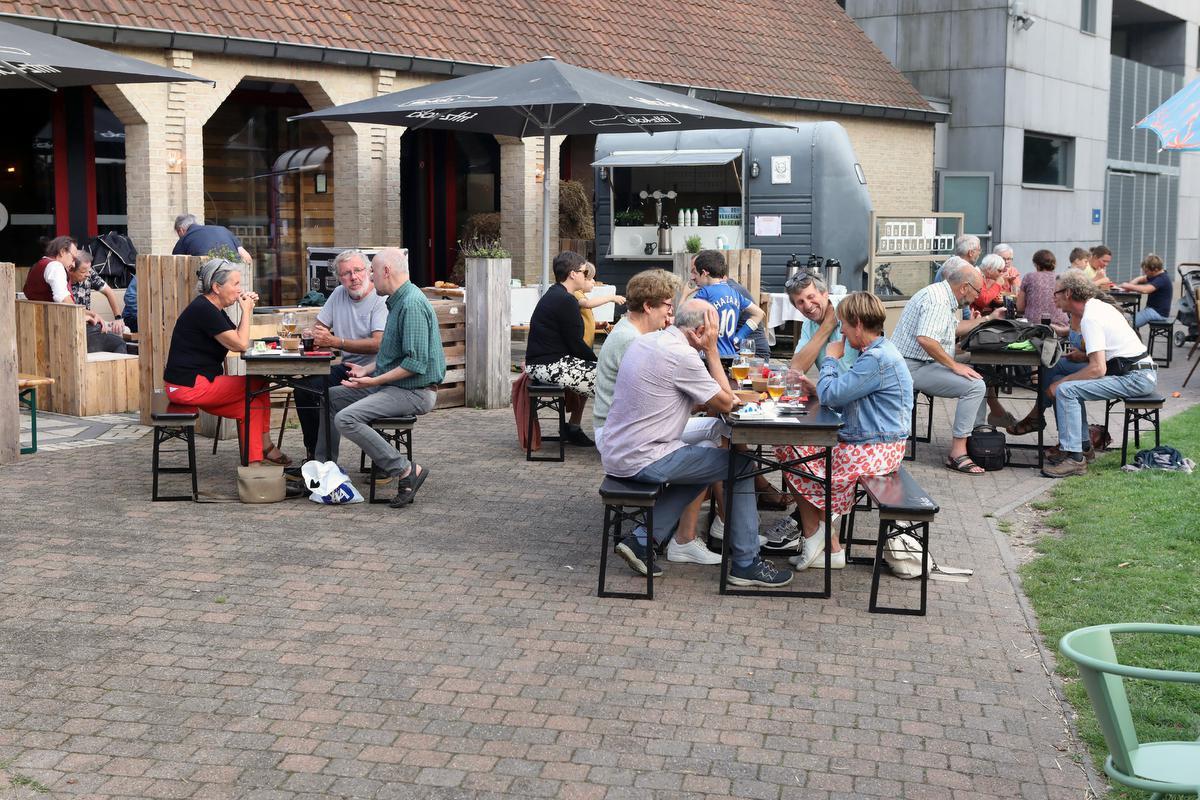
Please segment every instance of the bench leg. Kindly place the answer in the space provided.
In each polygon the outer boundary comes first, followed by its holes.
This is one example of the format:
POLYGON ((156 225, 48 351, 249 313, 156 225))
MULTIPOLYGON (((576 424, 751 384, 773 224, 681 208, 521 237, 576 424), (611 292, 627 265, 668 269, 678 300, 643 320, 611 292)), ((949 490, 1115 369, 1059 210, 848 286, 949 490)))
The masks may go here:
POLYGON ((880 520, 879 536, 876 546, 875 562, 873 566, 869 605, 869 612, 898 615, 925 616, 927 612, 927 593, 930 570, 929 537, 930 524, 926 522, 915 523, 884 520, 880 520), (920 541, 922 553, 922 573, 920 579, 920 603, 917 609, 879 605, 878 599, 880 576, 884 561, 883 554, 886 541, 902 533, 908 533, 920 541))
POLYGON ((152 502, 190 500, 194 502, 198 501, 198 484, 193 425, 176 427, 153 427, 152 467, 152 502), (188 464, 185 468, 180 466, 166 467, 161 466, 161 445, 165 442, 173 439, 180 440, 187 445, 188 464), (160 495, 160 475, 165 474, 183 474, 190 473, 191 493, 179 495, 160 495))
POLYGON ((1121 465, 1124 466, 1127 464, 1127 450, 1130 419, 1130 410, 1126 409, 1123 417, 1124 421, 1121 448, 1121 465))
POLYGON ((548 400, 531 397, 529 407, 529 427, 531 432, 535 423, 539 424, 539 411, 546 409, 556 410, 558 415, 558 436, 542 435, 541 439, 543 446, 549 442, 557 442, 559 446, 559 452, 558 457, 548 456, 541 456, 533 457, 532 452, 532 434, 528 439, 526 449, 526 460, 532 462, 565 462, 565 428, 566 424, 565 409, 565 398, 559 397, 553 397, 548 400))
POLYGON ((873 506, 867 494, 856 486, 854 503, 851 507, 849 514, 842 518, 840 536, 846 555, 846 563, 863 564, 873 564, 875 559, 868 556, 853 556, 851 552, 853 544, 872 545, 872 540, 854 538, 857 511, 870 511, 873 506))
POLYGON ((19 406, 25 406, 30 412, 31 434, 31 442, 29 447, 20 448, 20 454, 31 454, 37 452, 37 396, 36 387, 29 387, 18 392, 18 396, 19 406))
POLYGON ((653 600, 653 576, 656 558, 653 525, 653 507, 639 508, 631 512, 625 511, 625 507, 606 503, 602 541, 602 549, 599 569, 597 597, 653 600), (628 521, 636 527, 639 521, 647 530, 646 564, 647 568, 645 593, 629 592, 619 592, 606 589, 606 573, 608 562, 608 550, 621 541, 624 521, 628 521))
POLYGON ((160 445, 163 440, 162 430, 156 426, 153 430, 152 465, 152 501, 159 501, 159 485, 160 445))
POLYGON ((197 464, 194 435, 195 431, 194 426, 189 426, 186 430, 186 436, 188 451, 188 467, 190 472, 192 496, 192 502, 198 502, 198 485, 197 464))

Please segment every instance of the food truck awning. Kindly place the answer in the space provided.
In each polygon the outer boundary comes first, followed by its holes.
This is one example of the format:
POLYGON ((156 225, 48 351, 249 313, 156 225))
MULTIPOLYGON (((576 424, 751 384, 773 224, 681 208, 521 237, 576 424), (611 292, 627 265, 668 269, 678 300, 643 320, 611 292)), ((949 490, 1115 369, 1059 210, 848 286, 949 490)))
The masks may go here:
POLYGON ((706 150, 634 151, 615 152, 592 163, 592 167, 633 167, 723 165, 731 162, 744 154, 741 149, 710 149, 706 150))

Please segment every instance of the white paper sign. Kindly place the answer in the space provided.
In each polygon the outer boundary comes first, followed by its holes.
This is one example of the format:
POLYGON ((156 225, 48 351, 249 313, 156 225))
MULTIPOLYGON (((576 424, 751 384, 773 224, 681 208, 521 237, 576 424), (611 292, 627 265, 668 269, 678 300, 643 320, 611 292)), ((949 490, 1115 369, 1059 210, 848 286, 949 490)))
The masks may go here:
POLYGON ((791 177, 791 156, 771 156, 771 184, 789 184, 792 182, 791 177))
POLYGON ((781 236, 782 221, 782 216, 754 216, 754 235, 761 237, 777 237, 781 236))
POLYGON ((935 218, 922 218, 922 222, 923 230, 922 234, 925 238, 929 238, 931 239, 937 235, 937 223, 935 218))

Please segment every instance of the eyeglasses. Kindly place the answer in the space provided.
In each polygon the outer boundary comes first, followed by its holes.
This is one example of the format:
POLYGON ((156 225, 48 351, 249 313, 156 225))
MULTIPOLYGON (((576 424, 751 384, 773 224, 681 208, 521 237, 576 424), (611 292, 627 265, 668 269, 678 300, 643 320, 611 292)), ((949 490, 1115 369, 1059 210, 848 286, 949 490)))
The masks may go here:
POLYGON ((976 298, 980 297, 982 287, 978 287, 968 281, 965 285, 974 291, 976 298))
POLYGON ((1063 294, 1068 290, 1065 289, 1058 289, 1054 291, 1053 295, 1056 296, 1063 294))
POLYGON ((339 278, 344 278, 349 277, 352 275, 362 275, 367 273, 368 269, 364 267, 360 267, 347 271, 343 271, 339 272, 339 278))

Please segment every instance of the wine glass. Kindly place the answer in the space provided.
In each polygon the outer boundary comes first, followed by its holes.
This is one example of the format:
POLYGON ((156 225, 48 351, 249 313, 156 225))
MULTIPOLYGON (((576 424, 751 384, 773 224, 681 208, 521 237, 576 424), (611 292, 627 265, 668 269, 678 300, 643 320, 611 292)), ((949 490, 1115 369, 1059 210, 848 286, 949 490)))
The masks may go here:
POLYGON ((297 319, 295 313, 290 311, 285 313, 282 318, 282 331, 286 336, 291 337, 295 335, 297 327, 297 319))
POLYGON ((785 377, 783 373, 778 371, 772 371, 768 378, 767 391, 772 400, 777 402, 784 393, 785 389, 785 377))
POLYGON ((731 367, 731 374, 737 384, 739 385, 746 380, 749 374, 749 365, 744 358, 734 363, 731 367))

